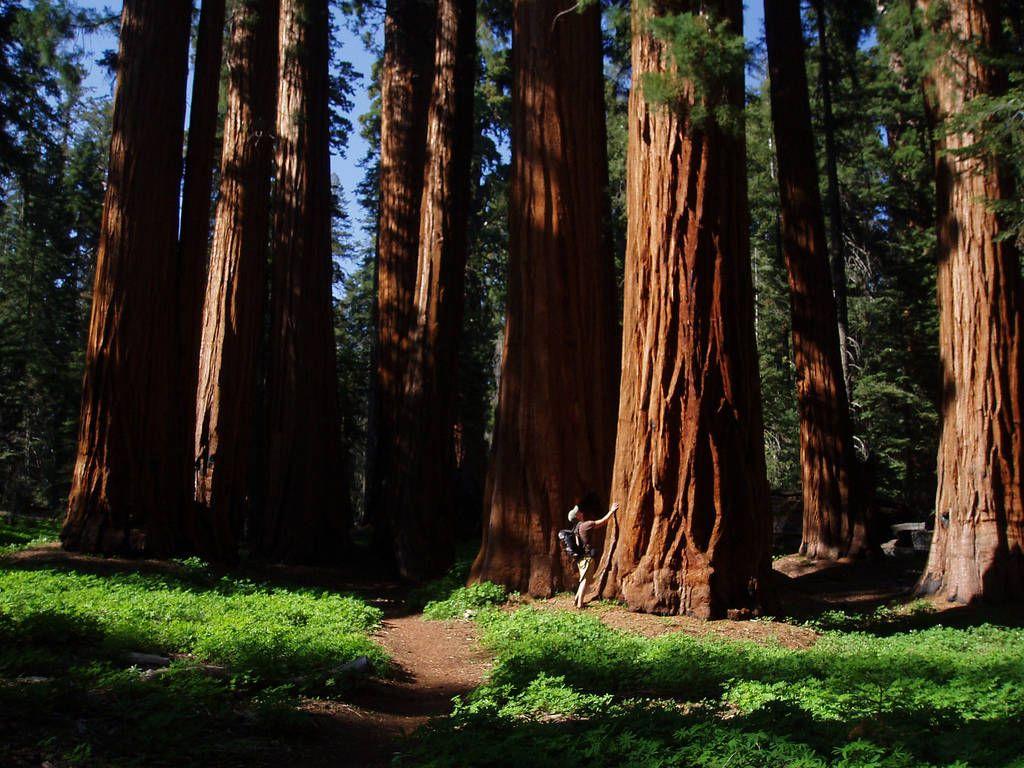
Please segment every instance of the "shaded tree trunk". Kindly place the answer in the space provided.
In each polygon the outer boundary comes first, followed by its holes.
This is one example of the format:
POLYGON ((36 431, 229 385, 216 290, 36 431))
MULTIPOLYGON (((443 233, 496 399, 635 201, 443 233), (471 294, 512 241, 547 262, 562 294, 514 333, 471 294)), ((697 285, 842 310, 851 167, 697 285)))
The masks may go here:
POLYGON ((368 428, 366 506, 368 520, 375 525, 375 540, 380 556, 390 558, 393 539, 388 526, 388 496, 401 491, 393 485, 400 475, 401 449, 394 444, 400 440, 398 418, 402 406, 404 365, 410 351, 409 341, 415 318, 413 296, 416 285, 421 203, 425 170, 427 118, 431 93, 434 43, 435 5, 433 0, 388 0, 385 19, 385 46, 381 72, 381 122, 380 201, 377 242, 377 300, 375 308, 376 329, 371 404, 368 428))
POLYGON ((1001 24, 1000 4, 992 0, 955 0, 948 4, 948 19, 938 32, 942 53, 934 65, 928 89, 929 109, 937 123, 936 181, 938 217, 940 344, 943 384, 935 531, 928 563, 918 587, 922 593, 940 593, 953 602, 1024 597, 1024 503, 1021 496, 1024 449, 1021 430, 1022 316, 1024 307, 1018 254, 1009 239, 1000 240, 1001 224, 987 201, 1012 198, 1012 184, 998 166, 998 158, 958 154, 978 139, 971 131, 948 124, 975 95, 997 93, 1003 84, 995 72, 981 60, 975 46, 991 51, 1001 24))
POLYGON ((781 240, 788 272, 800 427, 801 482, 803 505, 803 533, 800 552, 810 558, 835 559, 863 546, 863 524, 856 539, 849 475, 854 464, 849 408, 841 360, 842 356, 830 275, 824 218, 820 197, 804 57, 804 44, 799 0, 778 0, 765 5, 765 25, 770 75, 772 117, 777 155, 781 210, 781 240))
POLYGON ((220 559, 232 559, 252 495, 250 469, 257 390, 259 344, 262 337, 270 208, 269 201, 274 145, 279 0, 239 0, 232 11, 227 54, 228 82, 220 187, 204 306, 195 433, 195 492, 205 528, 212 533, 211 555, 220 559))
POLYGON ((380 501, 392 535, 399 573, 406 578, 421 578, 442 573, 454 559, 455 501, 455 399, 457 392, 457 355, 462 319, 473 131, 475 34, 475 0, 438 0, 437 8, 434 76, 426 139, 426 164, 420 213, 417 275, 413 300, 414 316, 397 433, 390 445, 395 459, 380 501))
POLYGON ((178 381, 186 362, 179 353, 180 314, 193 308, 179 306, 178 208, 191 8, 190 0, 126 0, 122 14, 119 60, 108 177, 95 274, 83 388, 77 456, 62 539, 67 549, 106 553, 164 555, 185 549, 182 533, 187 513, 189 423, 178 381))
POLYGON ((340 429, 332 309, 331 197, 329 155, 329 16, 327 0, 282 0, 278 40, 279 84, 277 113, 276 188, 273 227, 272 301, 267 382, 266 433, 266 488, 262 513, 254 523, 254 547, 263 557, 289 562, 336 562, 345 547, 350 511, 340 463, 340 429))
MULTIPOLYGON (((612 498, 623 505, 617 523, 611 523, 598 580, 601 595, 624 599, 631 609, 662 614, 688 614, 705 618, 757 615, 771 598, 771 521, 764 454, 762 415, 753 319, 754 303, 748 236, 745 143, 742 132, 727 132, 708 119, 702 128, 681 117, 693 96, 687 86, 679 109, 653 105, 644 100, 643 74, 665 72, 671 66, 666 46, 647 31, 648 4, 634 3, 632 59, 635 86, 630 96, 627 178, 628 217, 621 386, 612 498)), ((742 27, 742 0, 723 0, 712 7, 738 34, 742 27)), ((743 102, 742 68, 731 76, 727 89, 728 104, 741 109, 743 102)), ((695 9, 687 2, 662 3, 663 12, 679 13, 695 9)))
POLYGON ((850 380, 848 368, 848 323, 846 267, 843 237, 842 216, 838 176, 838 165, 832 99, 831 63, 827 35, 827 11, 826 0, 812 0, 816 18, 819 47, 819 87, 823 104, 823 128, 825 136, 828 207, 831 239, 831 267, 832 287, 834 292, 843 377, 848 398, 850 394, 850 380))
POLYGON ((219 95, 225 16, 225 0, 203 0, 197 36, 183 185, 180 233, 181 268, 180 305, 192 309, 181 313, 183 359, 191 362, 182 370, 181 383, 188 413, 194 412, 202 317, 210 229, 211 187, 215 158, 219 95))
POLYGON ((599 8, 561 14, 556 4, 519 0, 514 5, 512 152, 510 215, 510 256, 506 325, 496 422, 485 496, 483 541, 470 578, 493 581, 536 596, 547 596, 575 585, 575 577, 560 550, 556 531, 567 526, 567 510, 586 493, 606 494, 613 451, 617 367, 613 260, 607 240, 607 165, 599 8))

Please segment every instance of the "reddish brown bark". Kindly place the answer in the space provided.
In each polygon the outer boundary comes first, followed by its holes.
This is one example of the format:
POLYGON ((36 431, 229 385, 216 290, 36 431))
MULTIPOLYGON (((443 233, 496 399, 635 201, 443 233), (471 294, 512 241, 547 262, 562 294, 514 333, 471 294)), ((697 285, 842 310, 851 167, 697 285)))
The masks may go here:
POLYGON ((818 173, 804 60, 804 44, 799 0, 778 0, 765 5, 765 28, 769 62, 772 117, 777 155, 781 210, 781 232, 790 288, 793 345, 797 375, 797 397, 800 420, 800 446, 803 511, 803 536, 799 552, 811 558, 835 559, 861 547, 863 534, 855 542, 849 479, 853 462, 850 417, 841 359, 840 340, 828 260, 824 217, 818 186, 818 173))
MULTIPOLYGON (((705 618, 758 613, 770 598, 770 515, 763 445, 763 428, 753 321, 753 291, 749 253, 744 135, 725 132, 710 122, 699 128, 680 117, 690 96, 683 94, 683 110, 648 104, 640 87, 644 73, 667 71, 666 47, 647 31, 648 4, 634 3, 632 62, 635 87, 630 97, 627 178, 628 217, 621 390, 612 497, 623 506, 608 535, 597 588, 607 597, 622 597, 633 610, 669 614, 685 613, 705 618)), ((742 31, 742 0, 721 0, 712 9, 742 31)), ((736 72, 728 86, 728 99, 736 107, 743 105, 743 72, 736 72)), ((693 10, 687 2, 662 3, 664 13, 693 10)))
POLYGON ((280 74, 277 111, 276 190, 273 223, 272 303, 268 362, 266 424, 266 487, 263 512, 255 522, 254 548, 265 558, 291 562, 333 562, 344 551, 349 513, 340 462, 340 431, 332 315, 331 192, 330 186, 328 113, 329 17, 327 0, 281 0, 278 52, 280 74))
POLYGON ((232 559, 252 494, 250 473, 252 433, 256 405, 259 343, 262 336, 269 218, 269 196, 274 146, 277 51, 278 0, 239 0, 232 10, 227 55, 228 82, 219 196, 204 307, 195 433, 195 492, 204 526, 210 533, 211 557, 232 559))
POLYGON ((391 537, 388 530, 387 498, 400 491, 394 484, 400 472, 402 459, 398 419, 403 400, 403 378, 415 314, 413 298, 416 283, 421 199, 423 192, 428 107, 431 95, 434 42, 435 5, 433 0, 388 0, 385 21, 385 46, 381 72, 380 212, 377 237, 377 273, 376 332, 370 412, 366 501, 368 518, 375 524, 377 543, 382 555, 390 556, 391 537))
POLYGON ((188 414, 194 411, 199 352, 210 228, 211 188, 215 157, 219 94, 225 18, 225 0, 203 0, 197 34, 182 197, 180 236, 181 263, 180 305, 193 311, 181 313, 182 329, 183 360, 192 361, 182 371, 182 386, 188 414))
POLYGON ((462 318, 473 125, 475 34, 475 0, 438 0, 437 9, 434 78, 428 119, 426 164, 420 213, 417 277, 413 298, 414 316, 397 433, 391 446, 395 459, 381 497, 383 514, 390 528, 398 570, 403 577, 418 579, 444 572, 454 558, 455 503, 455 468, 454 435, 457 354, 462 318))
POLYGON ((96 267, 84 379, 77 456, 62 538, 65 548, 90 552, 165 555, 184 548, 182 537, 186 507, 189 414, 184 411, 178 380, 186 363, 179 355, 179 316, 189 308, 179 307, 178 206, 190 24, 190 0, 126 0, 122 14, 118 77, 114 103, 110 163, 96 267))
POLYGON ((831 61, 827 31, 827 0, 812 0, 815 13, 819 52, 818 81, 823 110, 823 129, 825 145, 828 205, 831 242, 831 280, 834 293, 844 382, 849 398, 850 384, 847 355, 848 345, 848 322, 846 262, 843 235, 843 213, 841 204, 838 171, 838 155, 835 136, 835 120, 833 115, 831 61))
POLYGON ((587 492, 606 495, 613 450, 617 371, 613 262, 605 237, 607 169, 599 8, 562 13, 558 4, 518 0, 514 5, 512 152, 508 302, 498 409, 485 497, 483 543, 472 570, 472 579, 493 581, 541 597, 576 585, 570 564, 561 557, 556 531, 567 526, 567 510, 587 492))
POLYGON ((995 73, 977 56, 977 46, 991 50, 1001 25, 1000 3, 986 0, 956 0, 948 3, 948 18, 939 32, 943 50, 934 66, 927 92, 929 108, 939 126, 936 172, 938 218, 940 343, 943 384, 935 530, 929 561, 918 588, 925 593, 940 593, 953 602, 1024 597, 1024 503, 1021 498, 1024 451, 1021 428, 1022 314, 1024 308, 1018 255, 1009 239, 999 240, 1000 221, 986 201, 1007 199, 1013 192, 995 157, 956 154, 977 140, 969 131, 950 127, 947 121, 962 112, 965 104, 979 94, 994 93, 1002 85, 995 73))

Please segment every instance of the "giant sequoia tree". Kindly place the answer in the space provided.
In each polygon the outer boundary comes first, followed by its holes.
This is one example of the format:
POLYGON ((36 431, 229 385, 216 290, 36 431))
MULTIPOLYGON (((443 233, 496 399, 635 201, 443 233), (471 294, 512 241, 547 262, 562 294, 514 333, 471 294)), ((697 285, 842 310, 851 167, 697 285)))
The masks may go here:
POLYGON ((779 0, 765 5, 765 28, 769 62, 772 116, 778 165, 778 178, 781 208, 781 238, 789 279, 793 345, 797 378, 797 398, 800 417, 800 459, 803 502, 803 533, 800 552, 808 557, 834 559, 861 545, 853 542, 854 526, 851 516, 850 473, 853 466, 851 425, 841 357, 840 338, 830 276, 824 218, 818 186, 818 177, 803 51, 804 47, 799 0, 779 0))
POLYGON ((227 56, 228 82, 219 196, 204 307, 195 432, 195 494, 211 536, 212 553, 229 560, 236 552, 236 539, 253 492, 249 472, 256 407, 259 341, 262 335, 269 221, 269 201, 275 113, 278 11, 278 0, 239 0, 232 9, 227 56))
POLYGON ((414 316, 409 338, 410 352, 406 360, 397 432, 389 446, 396 461, 390 466, 388 482, 381 487, 380 509, 387 517, 400 574, 414 579, 442 572, 453 560, 455 456, 454 435, 457 354, 462 316, 469 205, 470 160, 472 155, 475 37, 475 0, 438 0, 433 84, 426 137, 426 165, 420 209, 418 260, 413 298, 414 316))
MULTIPOLYGON (((1024 526, 1022 418, 1022 314, 1024 310, 1019 259, 1011 239, 1000 239, 1001 221, 988 202, 1012 199, 1011 183, 994 156, 969 151, 979 137, 970 128, 956 122, 973 97, 997 93, 1004 84, 987 59, 1000 35, 1001 3, 996 0, 950 0, 937 16, 941 21, 938 36, 941 53, 934 64, 927 90, 930 111, 939 127, 936 172, 938 219, 940 342, 943 382, 935 531, 929 561, 919 586, 924 593, 942 593, 949 601, 968 602, 979 598, 1000 599, 1024 596, 1024 526)), ((927 13, 932 3, 921 3, 927 13)))
POLYGON ((754 339, 752 278, 749 252, 744 138, 737 114, 743 105, 742 0, 699 4, 712 14, 688 16, 697 4, 677 1, 659 4, 654 17, 651 4, 634 3, 632 62, 635 83, 629 102, 628 217, 621 389, 612 497, 622 505, 618 523, 608 534, 599 587, 606 597, 622 597, 633 610, 704 617, 756 613, 770 594, 770 520, 756 349, 754 339), (700 68, 705 58, 731 64, 722 73, 700 68), (702 46, 716 46, 707 58, 702 46))
POLYGON ((181 382, 188 412, 192 410, 195 394, 195 374, 198 362, 202 309, 210 226, 211 186, 215 159, 218 110, 225 16, 225 0, 203 0, 197 34, 181 207, 180 244, 181 262, 180 305, 190 310, 181 312, 183 359, 192 361, 182 369, 181 382))
POLYGON ((385 22, 385 42, 381 73, 381 129, 379 218, 377 236, 377 299, 375 309, 376 333, 370 401, 366 502, 368 516, 375 524, 381 552, 389 552, 391 546, 389 497, 401 491, 396 485, 400 477, 402 455, 399 416, 403 407, 403 376, 415 314, 412 296, 416 285, 421 201, 423 193, 428 106, 431 96, 435 13, 433 0, 387 0, 385 22))
POLYGON ((180 353, 180 313, 193 310, 179 305, 178 209, 191 9, 190 0, 126 0, 122 14, 109 171, 96 267, 83 388, 77 458, 62 539, 66 548, 97 552, 163 555, 181 549, 187 503, 189 424, 178 382, 185 364, 180 353))
POLYGON ((329 50, 330 20, 327 0, 281 0, 278 42, 279 87, 277 112, 276 191, 274 198, 271 318, 267 375, 265 492, 262 511, 254 523, 254 548, 269 558, 293 562, 332 561, 343 549, 349 514, 340 463, 340 444, 332 312, 331 195, 329 157, 329 50))
POLYGON ((472 579, 489 580, 541 597, 567 588, 573 580, 563 562, 556 536, 572 503, 588 492, 606 495, 613 449, 617 368, 613 263, 605 236, 607 170, 599 8, 560 13, 556 4, 517 0, 513 13, 513 87, 510 255, 506 326, 496 423, 485 497, 483 544, 472 569, 472 579))

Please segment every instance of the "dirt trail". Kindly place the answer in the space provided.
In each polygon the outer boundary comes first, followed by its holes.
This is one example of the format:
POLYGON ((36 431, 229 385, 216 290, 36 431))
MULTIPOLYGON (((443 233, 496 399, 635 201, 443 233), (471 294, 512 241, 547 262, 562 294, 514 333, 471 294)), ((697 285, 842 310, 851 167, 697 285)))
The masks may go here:
POLYGON ((311 700, 305 709, 316 716, 331 742, 337 745, 337 750, 318 750, 318 757, 326 758, 324 764, 315 758, 310 762, 336 766, 388 766, 401 744, 402 738, 435 717, 450 713, 453 696, 466 694, 480 684, 491 667, 491 657, 478 646, 474 624, 467 622, 431 622, 417 615, 394 615, 386 619, 375 638, 389 651, 397 670, 389 679, 374 678, 365 682, 343 701, 311 700))

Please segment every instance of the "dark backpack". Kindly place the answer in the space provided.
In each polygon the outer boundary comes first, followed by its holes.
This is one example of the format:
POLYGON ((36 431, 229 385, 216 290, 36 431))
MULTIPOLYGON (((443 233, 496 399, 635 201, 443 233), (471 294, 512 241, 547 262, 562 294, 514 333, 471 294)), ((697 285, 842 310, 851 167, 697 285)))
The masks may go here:
POLYGON ((560 530, 557 535, 566 553, 574 560, 579 560, 585 557, 594 555, 589 551, 577 533, 575 527, 571 529, 560 530))

